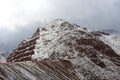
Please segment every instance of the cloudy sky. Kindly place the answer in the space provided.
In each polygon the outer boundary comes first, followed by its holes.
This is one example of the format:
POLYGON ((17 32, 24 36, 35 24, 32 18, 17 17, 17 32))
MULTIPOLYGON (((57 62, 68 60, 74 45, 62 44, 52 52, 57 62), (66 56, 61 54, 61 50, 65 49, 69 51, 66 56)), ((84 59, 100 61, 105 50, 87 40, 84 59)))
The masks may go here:
POLYGON ((20 42, 22 40, 26 37, 31 35, 31 34, 35 32, 36 28, 41 26, 42 24, 50 21, 57 18, 60 18, 70 22, 79 24, 81 26, 86 27, 92 29, 120 29, 120 0, 0 0, 0 51, 4 51, 11 50, 17 46, 20 42))

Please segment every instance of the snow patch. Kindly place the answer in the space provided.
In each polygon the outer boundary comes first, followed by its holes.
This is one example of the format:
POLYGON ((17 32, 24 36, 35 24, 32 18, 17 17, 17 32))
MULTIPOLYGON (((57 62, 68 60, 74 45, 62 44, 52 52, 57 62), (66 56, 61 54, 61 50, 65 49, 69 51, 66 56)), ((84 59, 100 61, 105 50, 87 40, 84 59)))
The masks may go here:
POLYGON ((120 36, 118 35, 101 35, 103 36, 99 38, 105 43, 109 45, 116 53, 120 55, 120 36))

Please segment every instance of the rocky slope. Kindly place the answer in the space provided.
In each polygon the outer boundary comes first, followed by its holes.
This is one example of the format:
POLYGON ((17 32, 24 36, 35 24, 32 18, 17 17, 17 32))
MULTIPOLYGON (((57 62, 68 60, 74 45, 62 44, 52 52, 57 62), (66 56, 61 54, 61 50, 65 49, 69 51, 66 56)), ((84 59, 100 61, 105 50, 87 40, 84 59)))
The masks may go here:
POLYGON ((75 75, 74 71, 75 72, 73 68, 73 65, 69 62, 71 61, 63 60, 41 60, 43 61, 31 62, 32 61, 24 62, 10 64, 6 64, 0 65, 0 75, 3 75, 1 76, 0 76, 0 80, 2 79, 3 80, 79 80, 79 78, 75 75))
POLYGON ((83 28, 75 24, 72 24, 63 20, 59 19, 53 21, 48 24, 37 29, 37 30, 33 36, 29 38, 22 41, 20 45, 16 48, 8 58, 8 61, 14 63, 0 65, 1 72, 1 76, 6 79, 13 80, 17 80, 15 79, 21 80, 25 79, 26 80, 28 79, 33 80, 120 80, 120 57, 119 52, 115 52, 117 51, 106 42, 110 40, 101 32, 97 31, 91 31, 86 28, 83 28), (28 61, 26 62, 20 62, 22 61, 28 61), (26 60, 31 60, 29 61, 26 60))

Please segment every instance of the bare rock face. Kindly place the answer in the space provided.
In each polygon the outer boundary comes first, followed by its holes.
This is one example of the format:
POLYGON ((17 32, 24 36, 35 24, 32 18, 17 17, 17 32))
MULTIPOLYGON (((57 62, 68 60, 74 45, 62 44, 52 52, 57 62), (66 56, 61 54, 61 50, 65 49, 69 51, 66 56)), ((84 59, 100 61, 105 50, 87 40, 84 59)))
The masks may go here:
POLYGON ((53 21, 48 24, 37 29, 37 30, 33 36, 22 41, 20 45, 11 53, 7 59, 8 63, 13 62, 10 64, 4 64, 0 65, 1 73, 2 71, 1 75, 4 78, 8 79, 13 80, 17 78, 19 80, 27 79, 34 80, 120 80, 120 54, 116 53, 115 49, 105 42, 105 38, 104 34, 98 31, 91 31, 86 28, 83 28, 75 24, 72 24, 63 20, 59 19, 53 21), (27 62, 21 62, 23 61, 29 61, 27 62), (37 60, 41 60, 42 61, 37 61, 37 60), (2 72, 3 73, 5 74, 3 76, 2 72))

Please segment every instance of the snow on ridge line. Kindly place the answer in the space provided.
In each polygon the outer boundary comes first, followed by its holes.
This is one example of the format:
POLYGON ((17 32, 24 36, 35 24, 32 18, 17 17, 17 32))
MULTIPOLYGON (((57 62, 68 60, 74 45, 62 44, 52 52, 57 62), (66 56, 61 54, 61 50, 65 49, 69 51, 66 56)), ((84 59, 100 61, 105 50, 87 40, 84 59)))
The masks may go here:
MULTIPOLYGON (((51 32, 52 31, 53 32, 53 31, 59 31, 60 32, 60 31, 66 31, 67 28, 68 30, 73 30, 73 29, 81 29, 82 31, 86 31, 87 30, 87 28, 81 28, 79 25, 76 25, 76 24, 72 24, 68 22, 61 19, 59 19, 49 22, 48 24, 44 25, 45 26, 39 27, 40 28, 40 32, 42 32, 42 29, 47 29, 45 30, 46 32, 47 30, 51 32)), ((44 31, 44 30, 43 31, 44 31)))

